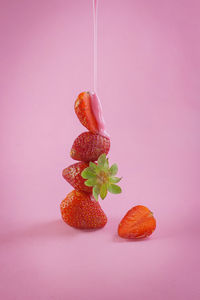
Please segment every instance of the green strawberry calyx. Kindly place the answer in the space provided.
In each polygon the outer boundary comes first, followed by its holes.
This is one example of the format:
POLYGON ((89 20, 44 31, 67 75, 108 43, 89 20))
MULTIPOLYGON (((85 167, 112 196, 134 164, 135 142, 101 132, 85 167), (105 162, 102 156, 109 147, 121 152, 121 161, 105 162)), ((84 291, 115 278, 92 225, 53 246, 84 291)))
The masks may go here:
POLYGON ((84 182, 86 186, 90 186, 93 187, 93 194, 94 198, 98 201, 98 198, 99 194, 102 200, 107 196, 108 191, 113 194, 118 194, 122 192, 121 188, 117 185, 115 184, 117 183, 122 179, 114 176, 118 173, 118 168, 117 164, 113 164, 110 168, 109 165, 108 158, 106 158, 106 154, 105 153, 99 156, 97 164, 92 162, 89 163, 89 167, 85 168, 82 172, 81 175, 84 179, 88 179, 84 182))

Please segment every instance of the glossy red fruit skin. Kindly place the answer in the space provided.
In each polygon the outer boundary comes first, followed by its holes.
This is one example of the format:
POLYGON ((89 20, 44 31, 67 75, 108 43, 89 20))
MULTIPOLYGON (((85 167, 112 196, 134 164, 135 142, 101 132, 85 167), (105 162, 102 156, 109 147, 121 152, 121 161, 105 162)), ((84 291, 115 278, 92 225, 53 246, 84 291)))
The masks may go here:
POLYGON ((81 175, 82 171, 89 166, 89 164, 84 162, 78 162, 64 169, 62 173, 63 178, 77 190, 92 194, 92 187, 89 187, 84 184, 85 180, 86 181, 81 175))
POLYGON ((120 223, 118 227, 118 235, 123 238, 130 239, 136 239, 145 238, 151 235, 155 229, 156 227, 156 221, 154 217, 152 212, 146 207, 141 205, 139 205, 130 209, 123 218, 120 223))
POLYGON ((83 92, 79 94, 75 102, 75 104, 74 106, 75 112, 82 125, 84 126, 90 131, 94 133, 98 133, 98 125, 96 119, 92 110, 91 101, 91 97, 89 92, 83 92))
POLYGON ((107 155, 110 149, 110 139, 107 137, 103 136, 99 134, 95 134, 91 132, 85 132, 81 134, 75 139, 75 140, 72 146, 70 154, 71 158, 75 160, 87 162, 92 161, 96 161, 100 155, 104 153, 107 155))
POLYGON ((76 228, 81 229, 96 229, 104 227, 107 222, 107 218, 105 214, 97 201, 92 197, 90 195, 80 191, 74 190, 68 194, 65 199, 61 202, 60 207, 62 217, 64 221, 69 225, 76 228))

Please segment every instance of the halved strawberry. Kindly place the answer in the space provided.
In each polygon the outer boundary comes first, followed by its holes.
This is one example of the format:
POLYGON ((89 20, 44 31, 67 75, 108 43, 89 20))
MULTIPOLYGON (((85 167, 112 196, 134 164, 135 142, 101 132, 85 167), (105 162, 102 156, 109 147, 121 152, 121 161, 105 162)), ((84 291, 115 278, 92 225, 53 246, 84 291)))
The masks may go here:
POLYGON ((118 228, 118 233, 120 237, 130 239, 135 239, 144 238, 150 236, 155 229, 156 227, 156 221, 154 217, 152 212, 146 207, 141 205, 138 205, 129 210, 122 220, 121 221, 118 228))
POLYGON ((88 193, 92 193, 92 187, 86 186, 85 183, 86 180, 81 176, 82 171, 88 167, 89 167, 89 164, 84 162, 78 162, 78 163, 71 165, 63 170, 62 174, 65 180, 70 184, 77 190, 79 190, 88 193))
POLYGON ((105 214, 97 201, 90 196, 90 195, 80 191, 73 190, 73 191, 69 193, 66 197, 61 203, 60 207, 63 220, 69 225, 76 228, 83 229, 95 229, 104 227, 107 222, 107 218, 105 214))
POLYGON ((110 147, 110 139, 107 137, 103 136, 99 134, 95 134, 91 132, 84 132, 77 137, 74 142, 71 149, 70 156, 75 160, 77 160, 87 162, 92 161, 96 161, 100 155, 104 153, 108 154, 110 147))
POLYGON ((91 96, 89 92, 83 92, 79 94, 77 99, 76 99, 74 107, 75 111, 76 114, 83 126, 84 126, 90 131, 94 133, 98 133, 98 125, 96 119, 92 110, 91 100, 91 96))

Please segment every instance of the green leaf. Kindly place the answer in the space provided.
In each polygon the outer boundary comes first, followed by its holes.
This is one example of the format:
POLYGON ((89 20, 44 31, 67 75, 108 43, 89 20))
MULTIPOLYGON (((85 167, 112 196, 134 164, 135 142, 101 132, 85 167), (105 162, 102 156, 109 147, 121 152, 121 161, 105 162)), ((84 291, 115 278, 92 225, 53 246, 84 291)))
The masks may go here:
POLYGON ((98 201, 98 196, 100 192, 100 190, 98 186, 94 186, 93 189, 93 194, 94 198, 98 201))
POLYGON ((99 196, 100 193, 100 186, 99 185, 95 185, 94 188, 94 189, 99 196))
POLYGON ((93 195, 96 200, 97 202, 98 200, 98 194, 94 191, 94 187, 93 189, 93 195))
POLYGON ((98 168, 96 164, 92 162, 89 163, 89 167, 91 171, 91 172, 95 172, 99 169, 98 168))
POLYGON ((109 183, 117 183, 123 178, 114 177, 110 177, 109 181, 111 182, 109 183))
POLYGON ((86 168, 82 171, 81 175, 84 179, 88 179, 96 177, 96 175, 92 172, 90 168, 88 168, 90 167, 86 168))
POLYGON ((100 195, 102 200, 105 199, 105 198, 107 194, 107 184, 104 183, 101 187, 100 190, 100 195))
POLYGON ((96 183, 96 178, 92 178, 88 179, 86 182, 85 180, 85 185, 88 186, 94 186, 96 183))
POLYGON ((100 166, 104 166, 104 165, 106 161, 106 154, 104 153, 105 154, 101 154, 98 159, 98 165, 100 166))
POLYGON ((109 184, 108 191, 113 194, 118 194, 122 192, 121 188, 117 185, 113 184, 111 184, 110 186, 109 184))
POLYGON ((110 175, 112 176, 116 175, 118 171, 118 167, 117 164, 113 164, 109 170, 110 175))
POLYGON ((104 165, 104 168, 107 170, 109 170, 109 163, 107 158, 104 165))

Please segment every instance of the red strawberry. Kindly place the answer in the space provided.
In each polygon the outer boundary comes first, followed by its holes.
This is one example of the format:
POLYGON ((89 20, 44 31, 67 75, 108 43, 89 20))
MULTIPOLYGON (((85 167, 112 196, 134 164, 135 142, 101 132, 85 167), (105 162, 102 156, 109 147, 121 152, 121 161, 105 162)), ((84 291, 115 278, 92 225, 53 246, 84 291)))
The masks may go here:
POLYGON ((73 159, 76 160, 87 162, 92 161, 96 161, 100 155, 104 153, 108 154, 110 147, 110 139, 107 137, 89 132, 85 132, 81 134, 75 139, 70 154, 73 159))
POLYGON ((95 117, 92 110, 91 103, 91 97, 89 92, 81 92, 75 102, 74 108, 75 110, 75 112, 83 126, 84 126, 90 131, 94 133, 97 133, 98 131, 98 125, 95 117))
POLYGON ((84 183, 86 181, 81 175, 82 172, 85 168, 89 167, 89 164, 84 162, 78 162, 78 163, 71 165, 63 170, 62 174, 65 180, 70 184, 77 190, 83 191, 87 193, 92 193, 92 189, 93 187, 86 186, 84 183))
POLYGON ((63 220, 69 225, 76 228, 83 229, 95 229, 104 227, 107 222, 107 218, 105 214, 96 200, 89 195, 83 192, 74 190, 69 193, 66 197, 61 203, 60 207, 63 220))
POLYGON ((138 205, 129 210, 122 220, 121 221, 118 228, 118 233, 120 237, 124 238, 133 239, 144 238, 151 235, 154 230, 155 230, 156 226, 156 221, 154 217, 152 212, 146 207, 141 205, 138 205))

